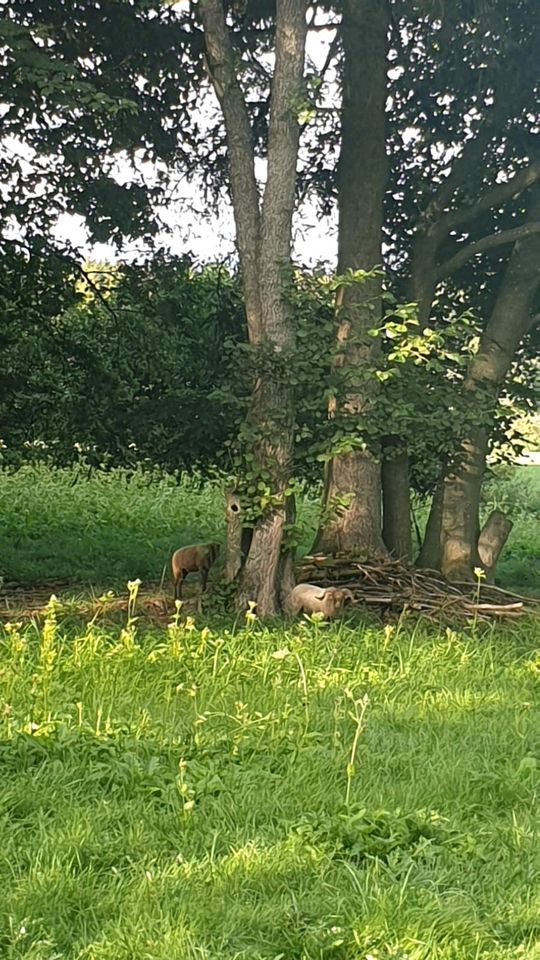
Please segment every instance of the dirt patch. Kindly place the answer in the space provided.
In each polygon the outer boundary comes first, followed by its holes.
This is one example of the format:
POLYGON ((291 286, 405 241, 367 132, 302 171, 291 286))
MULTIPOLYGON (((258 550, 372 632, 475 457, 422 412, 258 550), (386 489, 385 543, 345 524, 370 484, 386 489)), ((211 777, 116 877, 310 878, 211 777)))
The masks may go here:
MULTIPOLYGON (((0 622, 43 618, 52 595, 58 599, 64 612, 72 614, 86 620, 108 618, 120 614, 128 614, 128 591, 100 590, 65 580, 49 580, 34 584, 12 582, 4 583, 0 590, 0 622)), ((175 605, 170 591, 165 591, 159 582, 142 585, 138 593, 135 613, 139 617, 163 625, 169 624, 175 613, 175 605)), ((191 615, 200 611, 200 597, 198 585, 187 584, 182 609, 183 614, 191 615)))

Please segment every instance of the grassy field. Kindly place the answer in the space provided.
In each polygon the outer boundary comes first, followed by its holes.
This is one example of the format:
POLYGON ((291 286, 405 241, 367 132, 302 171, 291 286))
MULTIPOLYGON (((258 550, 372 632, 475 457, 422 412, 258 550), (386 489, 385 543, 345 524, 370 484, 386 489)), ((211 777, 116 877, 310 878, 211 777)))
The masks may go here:
POLYGON ((124 627, 74 621, 72 609, 51 611, 43 624, 5 629, 0 648, 1 745, 0 756, 0 955, 11 960, 158 960, 331 960, 457 960, 540 957, 540 867, 536 829, 540 760, 540 725, 535 700, 540 658, 534 626, 481 633, 424 632, 418 625, 387 626, 298 624, 288 632, 254 623, 200 629, 190 622, 156 631, 126 620, 124 627))
MULTIPOLYGON (((0 471, 0 577, 31 583, 50 578, 69 579, 94 585, 124 585, 128 579, 159 580, 173 550, 183 543, 209 539, 223 540, 225 535, 222 483, 217 481, 199 485, 187 479, 178 485, 172 477, 153 478, 147 474, 117 470, 110 473, 95 473, 90 477, 80 468, 61 470, 28 467, 12 475, 0 471)), ((500 585, 540 591, 540 467, 523 467, 507 473, 487 486, 485 509, 502 508, 512 517, 515 526, 499 566, 500 585)), ((318 500, 305 497, 299 504, 299 520, 303 552, 309 550, 317 520, 318 500)), ((419 509, 418 518, 422 524, 425 511, 419 509)))
MULTIPOLYGON (((538 622, 524 622, 504 628, 435 629, 410 620, 387 626, 359 619, 327 625, 301 621, 289 627, 216 614, 152 625, 134 602, 122 613, 105 601, 86 613, 68 599, 50 605, 44 615, 0 628, 0 957, 14 960, 540 960, 540 862, 538 840, 540 749, 538 622)), ((72 578, 106 586, 136 577, 158 579, 172 548, 186 539, 224 535, 219 486, 149 482, 143 476, 95 475, 88 484, 73 471, 26 471, 13 478, 0 474, 0 572, 8 579, 72 578)), ((513 483, 498 486, 497 497, 514 505, 518 543, 533 538, 522 493, 513 483)), ((316 508, 307 501, 302 516, 307 546, 316 508)))

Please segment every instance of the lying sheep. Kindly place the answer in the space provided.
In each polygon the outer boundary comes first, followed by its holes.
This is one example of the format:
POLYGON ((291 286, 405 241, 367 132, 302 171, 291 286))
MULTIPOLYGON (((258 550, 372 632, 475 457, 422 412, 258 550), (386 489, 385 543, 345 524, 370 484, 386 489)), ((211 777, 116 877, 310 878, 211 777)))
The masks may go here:
POLYGON ((325 618, 332 618, 340 611, 346 600, 354 601, 354 597, 350 590, 336 587, 330 587, 326 588, 306 583, 300 583, 289 594, 286 605, 287 611, 294 615, 303 612, 311 615, 317 612, 322 612, 325 618))
POLYGON ((201 592, 205 592, 209 570, 218 557, 220 550, 220 544, 214 542, 205 544, 191 545, 179 549, 173 554, 171 562, 174 586, 174 598, 180 600, 183 580, 190 572, 199 572, 201 581, 201 592))

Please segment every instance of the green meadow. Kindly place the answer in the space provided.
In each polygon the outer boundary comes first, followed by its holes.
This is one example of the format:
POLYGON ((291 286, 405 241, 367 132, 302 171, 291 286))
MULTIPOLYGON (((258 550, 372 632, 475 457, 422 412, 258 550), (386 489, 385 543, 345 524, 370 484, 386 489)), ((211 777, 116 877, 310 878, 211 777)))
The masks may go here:
MULTIPOLYGON (((225 615, 212 600, 202 614, 166 616, 162 624, 151 623, 140 607, 135 584, 127 611, 114 610, 111 597, 84 614, 68 591, 37 616, 15 616, 0 629, 0 956, 9 960, 429 960, 538 960, 540 956, 540 862, 538 836, 538 792, 540 784, 539 631, 535 620, 494 627, 474 623, 454 630, 406 618, 390 625, 360 615, 328 625, 310 621, 263 624, 251 617, 225 615)), ((27 468, 16 476, 0 475, 0 573, 8 580, 73 579, 75 593, 90 585, 126 595, 128 579, 158 580, 172 548, 190 539, 224 536, 220 487, 118 473, 93 475, 27 468)), ((532 525, 516 510, 516 541, 526 558, 532 525)), ((301 516, 307 548, 317 505, 306 499, 301 516)))
MULTIPOLYGON (((224 540, 223 481, 184 478, 178 483, 173 476, 118 469, 109 472, 91 471, 78 466, 68 469, 53 469, 43 466, 27 466, 14 473, 0 472, 0 577, 30 584, 56 578, 84 584, 124 587, 128 579, 160 580, 174 549, 184 543, 210 539, 224 540)), ((503 509, 514 521, 514 529, 499 564, 499 582, 503 587, 540 593, 540 465, 507 470, 486 486, 484 510, 503 509)), ((306 494, 299 502, 301 553, 309 549, 317 522, 318 496, 306 494)), ((425 519, 426 510, 420 505, 415 512, 421 527, 425 519)))

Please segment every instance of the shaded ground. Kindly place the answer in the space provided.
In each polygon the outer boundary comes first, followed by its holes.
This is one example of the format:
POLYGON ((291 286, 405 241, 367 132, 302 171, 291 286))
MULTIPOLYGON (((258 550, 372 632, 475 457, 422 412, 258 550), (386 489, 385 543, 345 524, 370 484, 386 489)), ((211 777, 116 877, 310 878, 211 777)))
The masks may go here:
MULTIPOLYGON (((58 597, 64 609, 70 609, 82 618, 89 619, 95 615, 127 613, 129 600, 128 592, 118 595, 111 591, 90 590, 85 584, 75 584, 65 580, 49 580, 34 585, 11 583, 5 583, 0 591, 0 619, 6 621, 42 617, 52 595, 58 597)), ((138 593, 136 608, 136 615, 157 624, 166 625, 175 614, 175 607, 171 592, 156 582, 142 585, 138 593)), ((183 613, 192 614, 201 610, 199 586, 195 583, 185 586, 182 608, 183 613)))

